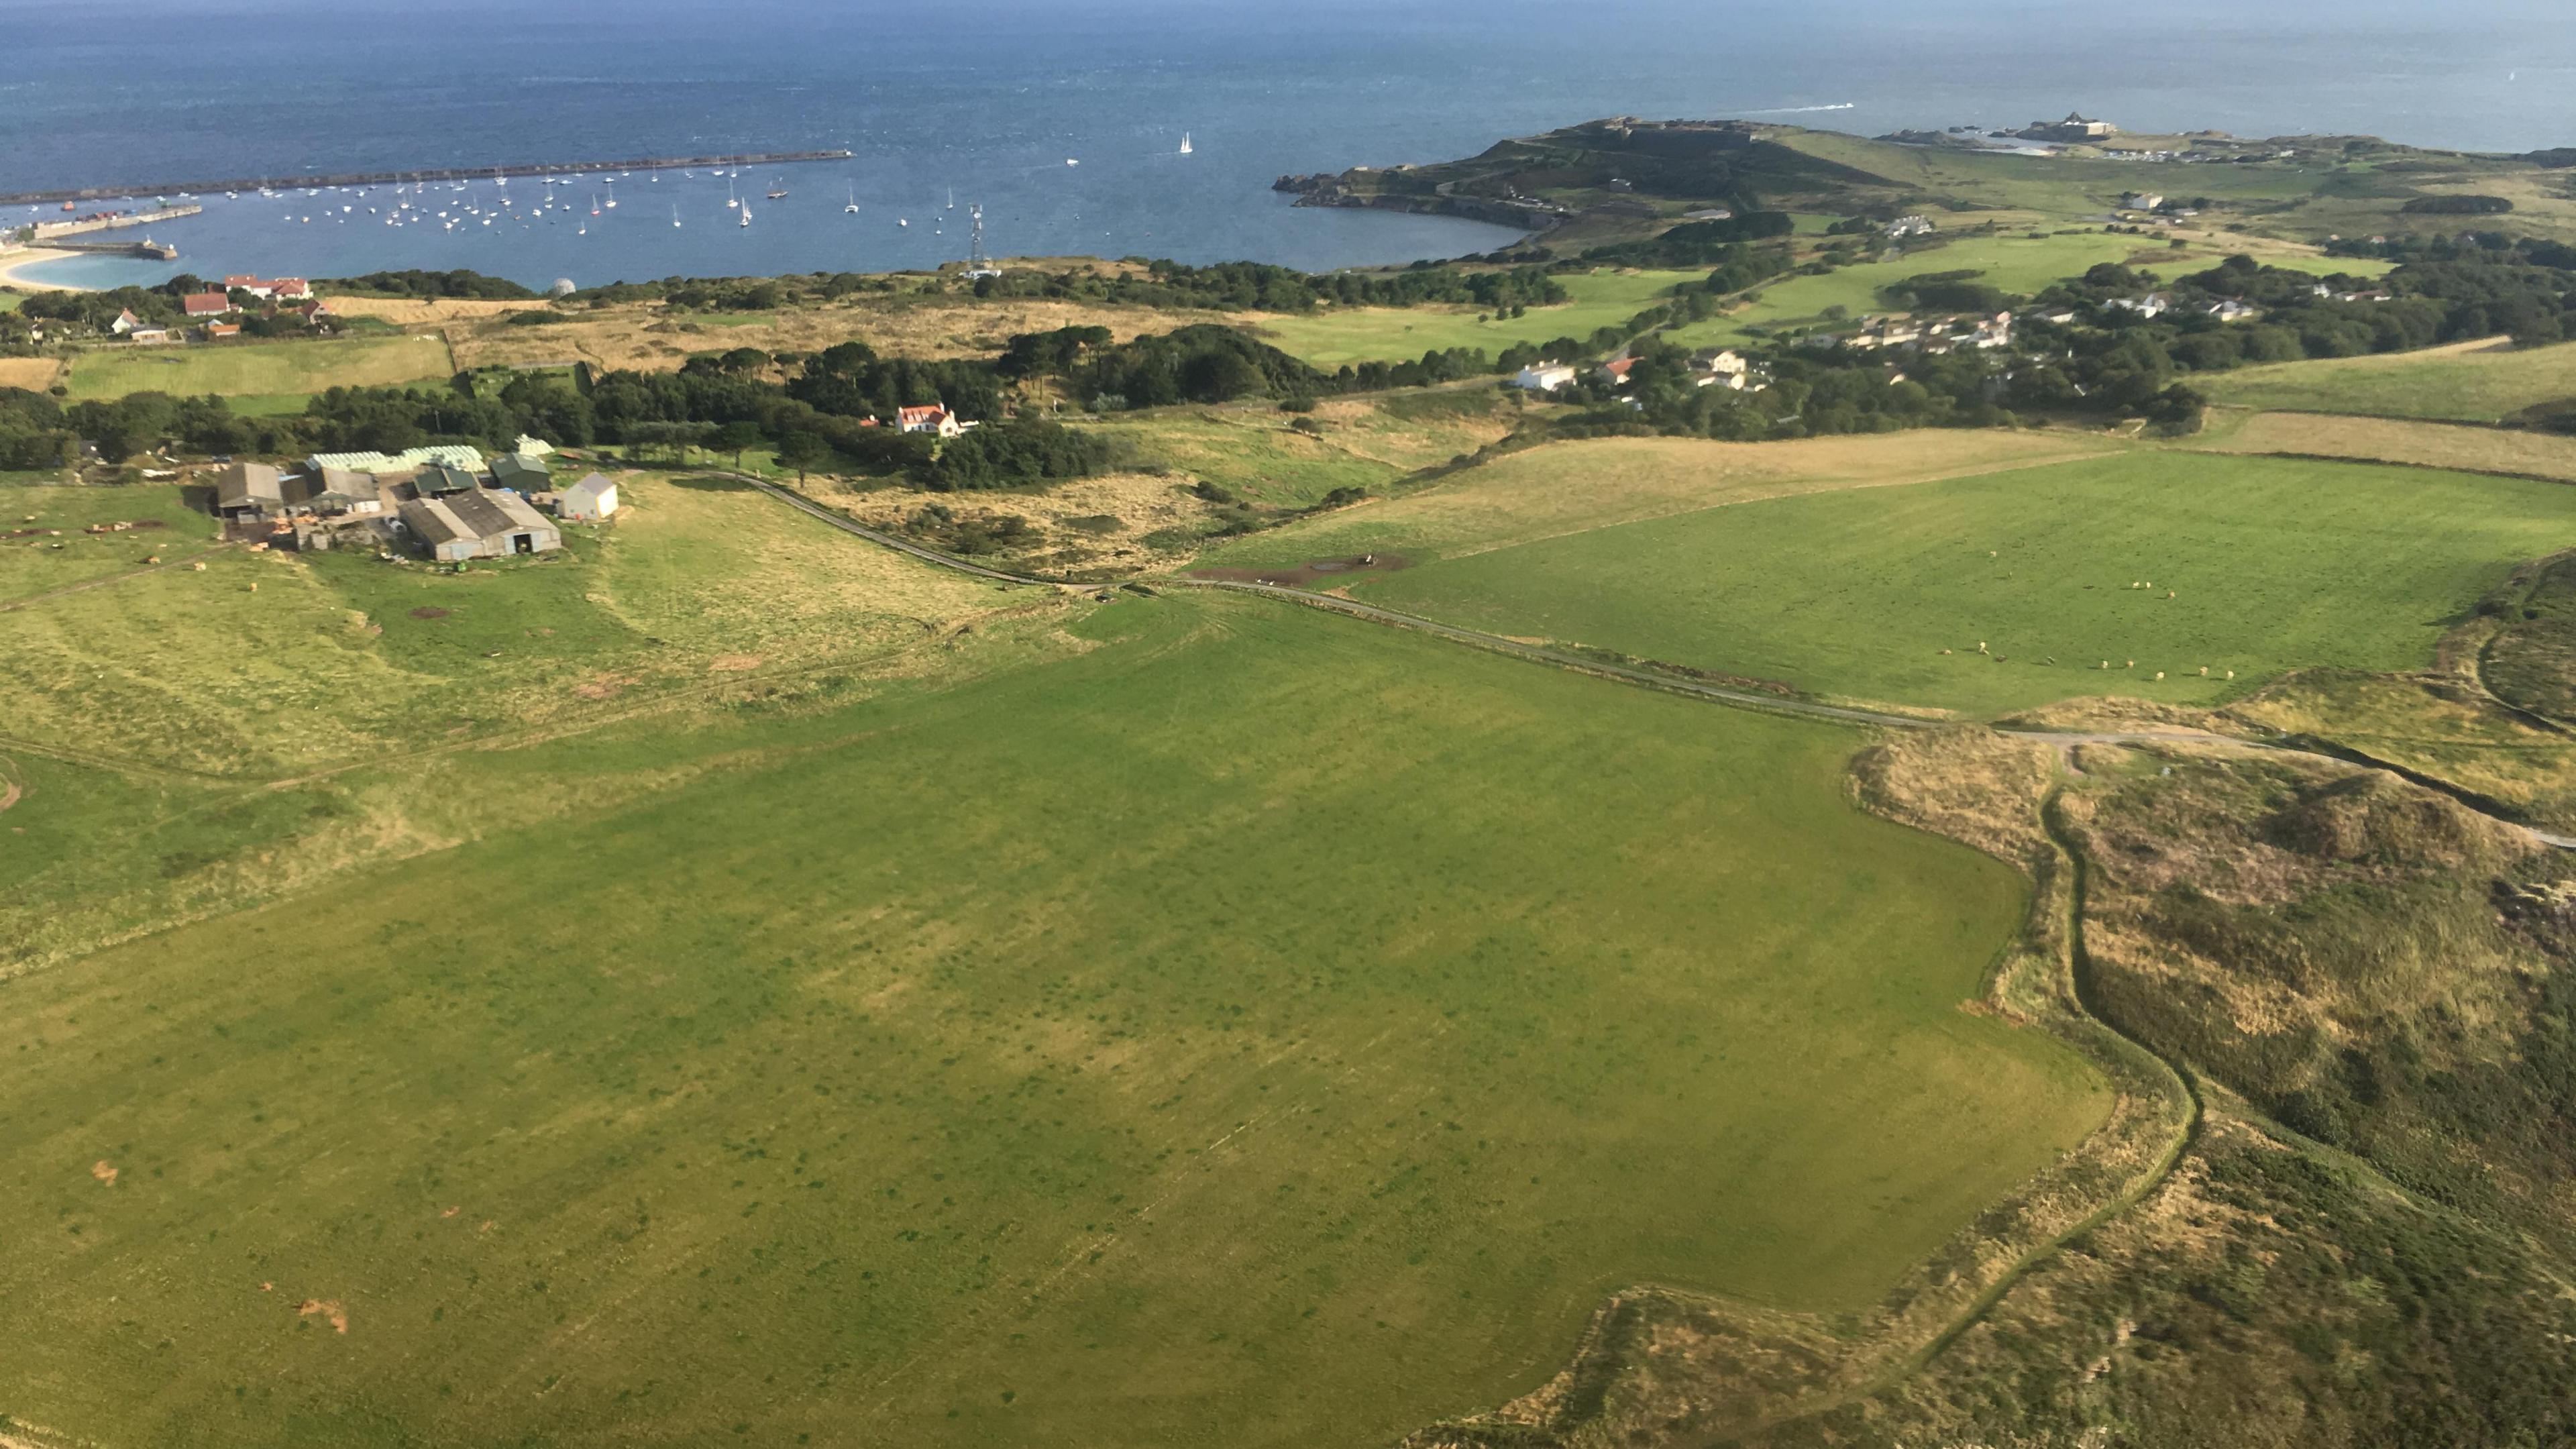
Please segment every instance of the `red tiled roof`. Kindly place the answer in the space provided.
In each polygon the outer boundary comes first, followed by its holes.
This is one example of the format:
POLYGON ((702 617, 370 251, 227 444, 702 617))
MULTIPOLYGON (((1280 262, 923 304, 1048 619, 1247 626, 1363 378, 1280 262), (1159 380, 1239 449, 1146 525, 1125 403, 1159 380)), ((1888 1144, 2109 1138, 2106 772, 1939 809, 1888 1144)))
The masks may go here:
POLYGON ((224 285, 227 289, 253 287, 259 284, 259 279, 255 276, 243 274, 236 274, 225 277, 224 285))
POLYGON ((944 407, 937 405, 902 407, 898 408, 898 422, 905 423, 935 420, 944 414, 944 407))
POLYGON ((185 314, 191 317, 217 315, 230 310, 230 302, 226 293, 218 291, 186 295, 182 300, 185 314))

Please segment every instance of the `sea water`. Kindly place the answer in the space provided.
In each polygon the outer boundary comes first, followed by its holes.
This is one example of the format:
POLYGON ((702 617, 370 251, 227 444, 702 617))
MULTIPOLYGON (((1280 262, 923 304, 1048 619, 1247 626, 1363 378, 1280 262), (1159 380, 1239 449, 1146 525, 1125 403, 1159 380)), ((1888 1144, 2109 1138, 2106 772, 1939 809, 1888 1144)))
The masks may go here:
MULTIPOLYGON (((404 195, 430 217, 389 227, 390 191, 195 198, 206 214, 152 229, 183 252, 177 264, 80 258, 41 275, 91 285, 193 272, 343 276, 387 267, 470 268, 530 283, 929 267, 967 255, 969 205, 982 204, 992 254, 1252 259, 1316 269, 1460 254, 1504 244, 1513 233, 1456 219, 1294 207, 1268 187, 1279 174, 1454 158, 1508 136, 1610 114, 1776 119, 1873 134, 1903 126, 2021 123, 2077 110, 2137 129, 2216 127, 2247 135, 2368 132, 2426 145, 2516 150, 2576 140, 2576 33, 2558 4, 2178 0, 2143 12, 2005 0, 1958 7, 1899 0, 1809 0, 1792 7, 1639 0, 1580 6, 1514 0, 1312 0, 1292 5, 1083 0, 928 6, 825 0, 747 2, 241 0, 221 10, 163 0, 35 5, 0 0, 0 190, 708 153, 849 148, 851 161, 766 168, 737 178, 641 172, 615 178, 613 209, 602 175, 551 188, 530 177, 404 195), (726 204, 728 180, 754 213, 748 228, 726 204)), ((11 207, 0 221, 59 214, 11 207)))

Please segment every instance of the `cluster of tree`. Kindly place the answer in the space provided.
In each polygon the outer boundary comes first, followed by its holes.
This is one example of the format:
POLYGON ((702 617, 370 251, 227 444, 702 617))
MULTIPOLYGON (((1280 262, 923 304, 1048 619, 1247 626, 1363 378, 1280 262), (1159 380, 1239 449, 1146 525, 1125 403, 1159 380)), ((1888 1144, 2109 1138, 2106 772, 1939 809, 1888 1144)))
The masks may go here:
POLYGON ((1050 273, 1015 268, 974 283, 978 297, 1030 297, 1169 309, 1309 312, 1322 305, 1404 307, 1431 304, 1469 305, 1498 310, 1563 302, 1569 294, 1542 266, 1478 270, 1425 262, 1390 273, 1343 272, 1312 274, 1268 264, 1235 261, 1199 267, 1163 260, 1130 260, 1142 270, 1105 275, 1083 268, 1050 273))
MULTIPOLYGON (((1001 379, 993 363, 975 360, 923 361, 905 358, 882 358, 866 344, 853 341, 836 345, 803 360, 800 373, 785 384, 786 395, 824 414, 848 417, 892 416, 898 407, 943 404, 963 418, 982 419, 1000 416, 1002 409, 1001 379)), ((700 376, 722 377, 745 386, 757 386, 738 376, 707 369, 700 376)))
POLYGON ((1681 223, 1650 239, 1597 246, 1582 253, 1585 262, 1655 267, 1686 268, 1717 265, 1727 260, 1747 242, 1788 237, 1794 230, 1793 218, 1785 212, 1753 211, 1727 218, 1681 223))
POLYGON ((65 424, 59 404, 50 396, 19 389, 0 389, 0 469, 49 469, 65 465, 77 456, 79 434, 65 424))
POLYGON ((1254 394, 1278 397, 1314 396, 1359 386, 1353 368, 1332 376, 1227 326, 1200 324, 1119 344, 1088 348, 1066 378, 1076 395, 1095 408, 1137 408, 1186 402, 1219 403, 1254 394))
POLYGON ((2014 299, 1996 286, 1976 280, 1985 274, 1980 270, 1968 269, 1929 273, 1903 279, 1880 289, 1880 298, 1896 310, 1993 314, 2007 309, 2014 299))
POLYGON ((455 298, 498 300, 529 300, 539 295, 519 283, 463 269, 445 270, 402 269, 373 272, 350 278, 332 280, 328 285, 344 290, 394 296, 430 299, 455 298))
POLYGON ((212 284, 187 273, 152 287, 127 286, 97 291, 51 291, 35 293, 23 299, 18 310, 25 318, 64 323, 95 335, 105 335, 122 312, 130 311, 143 323, 175 327, 184 321, 183 296, 212 289, 212 284))
POLYGON ((662 301, 673 306, 701 310, 765 310, 839 298, 860 292, 892 292, 898 285, 893 278, 848 272, 816 273, 766 277, 698 278, 675 277, 632 283, 622 281, 576 291, 569 300, 596 308, 619 303, 662 301))
POLYGON ((2513 202, 2506 198, 2486 195, 2450 194, 2420 196, 2407 201, 2400 208, 2401 213, 2413 215, 2492 215, 2510 212, 2515 208, 2513 202))
POLYGON ((914 478, 926 487, 941 492, 1014 487, 1086 477, 1106 470, 1112 459, 1111 445, 1099 435, 1040 419, 1028 418, 984 424, 947 443, 932 460, 914 466, 914 478))
POLYGON ((1994 361, 1974 352, 1907 359, 1902 377, 1892 377, 1886 361, 1866 353, 1793 349, 1770 354, 1764 362, 1770 385, 1754 392, 1696 385, 1688 351, 1656 339, 1632 349, 1633 362, 1623 386, 1597 376, 1583 376, 1557 396, 1582 406, 1582 412, 1545 425, 1547 436, 1564 437, 1638 433, 1697 436, 1739 441, 1889 431, 1907 427, 2009 425, 2014 417, 1998 403, 2004 386, 1994 361))

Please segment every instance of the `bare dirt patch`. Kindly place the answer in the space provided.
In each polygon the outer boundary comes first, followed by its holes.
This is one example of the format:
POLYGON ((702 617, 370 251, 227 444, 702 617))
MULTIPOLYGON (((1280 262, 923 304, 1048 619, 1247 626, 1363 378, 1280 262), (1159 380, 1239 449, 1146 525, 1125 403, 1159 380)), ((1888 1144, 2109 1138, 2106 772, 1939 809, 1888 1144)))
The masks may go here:
POLYGON ((762 656, 747 654, 727 654, 718 656, 710 662, 709 667, 712 672, 743 672, 756 669, 763 663, 762 656))
POLYGON ((1189 577, 1212 581, 1249 582, 1303 588, 1326 581, 1342 581, 1359 574, 1390 573, 1409 567, 1412 560, 1402 555, 1387 553, 1312 560, 1292 568, 1211 567, 1192 570, 1189 577))
POLYGON ((119 1170, 104 1159, 94 1164, 90 1170, 93 1177, 103 1185, 113 1187, 119 1176, 119 1170))
POLYGON ((411 609, 410 614, 414 619, 431 620, 448 617, 450 613, 449 609, 433 606, 422 606, 411 609))
POLYGON ((309 1299, 298 1305, 298 1316, 322 1316, 331 1324, 335 1332, 345 1335, 348 1331, 349 1317, 340 1301, 309 1299))

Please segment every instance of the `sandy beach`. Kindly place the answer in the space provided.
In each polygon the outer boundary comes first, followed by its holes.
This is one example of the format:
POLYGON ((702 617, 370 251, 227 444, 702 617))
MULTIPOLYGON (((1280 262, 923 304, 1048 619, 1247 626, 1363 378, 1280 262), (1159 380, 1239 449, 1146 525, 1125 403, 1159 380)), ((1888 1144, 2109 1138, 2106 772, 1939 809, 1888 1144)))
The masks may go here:
POLYGON ((80 255, 82 253, 35 247, 0 252, 0 286, 8 286, 27 291, 52 290, 89 290, 85 288, 28 280, 20 275, 20 269, 80 255))

